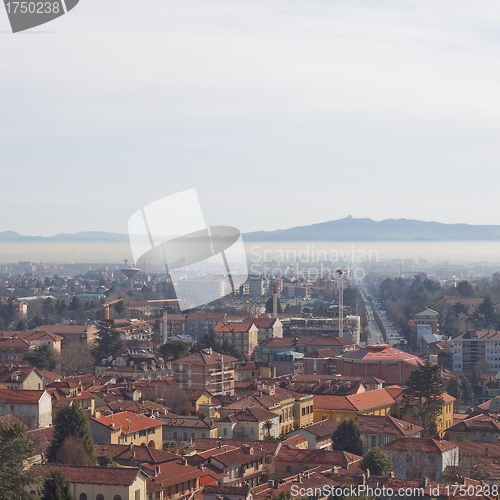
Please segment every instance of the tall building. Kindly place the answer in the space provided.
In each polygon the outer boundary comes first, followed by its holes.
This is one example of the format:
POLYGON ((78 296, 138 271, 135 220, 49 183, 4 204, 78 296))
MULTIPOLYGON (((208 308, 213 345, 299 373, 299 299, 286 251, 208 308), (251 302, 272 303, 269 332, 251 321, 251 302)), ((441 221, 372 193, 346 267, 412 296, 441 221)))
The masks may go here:
POLYGON ((456 372, 464 372, 471 371, 479 360, 485 360, 494 371, 500 370, 500 332, 492 330, 476 331, 470 330, 462 334, 451 340, 452 370, 456 372))
POLYGON ((194 389, 208 391, 214 396, 221 395, 234 395, 234 366, 238 359, 215 352, 211 349, 204 349, 185 357, 171 362, 174 370, 174 381, 177 386, 182 389, 194 389))

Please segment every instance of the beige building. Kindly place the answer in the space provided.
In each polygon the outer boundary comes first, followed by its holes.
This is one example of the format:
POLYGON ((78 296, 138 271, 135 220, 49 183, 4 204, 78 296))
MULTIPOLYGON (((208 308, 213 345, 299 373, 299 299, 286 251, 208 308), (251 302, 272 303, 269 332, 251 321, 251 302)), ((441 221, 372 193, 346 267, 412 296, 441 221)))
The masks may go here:
POLYGON ((253 440, 263 440, 267 438, 278 438, 280 434, 280 428, 279 424, 280 416, 263 408, 255 407, 251 407, 225 417, 218 422, 219 435, 224 438, 250 439, 253 440))
POLYGON ((227 341, 233 345, 243 354, 250 357, 258 343, 258 329, 254 323, 236 322, 220 322, 214 327, 214 332, 221 342, 227 341))
POLYGON ((16 367, 10 364, 8 367, 4 367, 0 372, 0 383, 9 389, 22 390, 42 390, 44 387, 44 380, 42 375, 36 368, 28 367, 16 367))
POLYGON ((85 325, 43 325, 34 330, 33 333, 42 331, 62 337, 61 346, 63 348, 68 344, 75 342, 82 343, 87 343, 88 345, 92 345, 95 339, 98 329, 97 325, 83 324, 85 325))
POLYGON ((234 369, 236 358, 218 353, 210 349, 204 349, 185 357, 171 362, 174 373, 174 381, 177 386, 182 389, 191 389, 209 391, 213 396, 222 395, 234 395, 234 369))
POLYGON ((0 389, 0 415, 6 415, 11 414, 17 417, 32 429, 35 429, 52 425, 52 400, 50 395, 44 390, 28 390, 0 389))
POLYGON ((162 421, 147 417, 143 415, 126 411, 107 416, 101 415, 97 411, 95 417, 90 417, 90 425, 93 439, 96 443, 111 444, 132 444, 138 446, 143 445, 158 449, 162 448, 163 441, 162 428, 162 421))
MULTIPOLYGON (((56 470, 62 473, 71 486, 71 492, 75 500, 147 500, 147 476, 140 468, 132 467, 123 468, 107 467, 81 467, 61 465, 37 465, 32 469, 38 477, 48 476, 51 472, 56 470)), ((30 487, 34 493, 39 488, 41 484, 37 484, 30 487)))

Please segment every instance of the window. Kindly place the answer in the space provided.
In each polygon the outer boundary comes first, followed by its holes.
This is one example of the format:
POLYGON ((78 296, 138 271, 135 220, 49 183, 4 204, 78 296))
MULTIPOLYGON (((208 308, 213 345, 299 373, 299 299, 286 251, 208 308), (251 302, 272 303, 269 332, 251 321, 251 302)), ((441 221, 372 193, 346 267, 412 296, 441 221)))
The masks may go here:
MULTIPOLYGON (((114 500, 122 500, 122 497, 119 495, 115 495, 113 499, 114 500)), ((137 495, 136 493, 136 498, 141 498, 139 497, 141 496, 137 497, 137 495)))
POLYGON ((140 431, 139 432, 139 437, 146 437, 147 433, 146 434, 146 430, 142 430, 140 431))
POLYGON ((79 500, 87 500, 87 496, 86 493, 81 493, 79 497, 79 500))
POLYGON ((287 473, 291 473, 291 466, 289 465, 286 466, 286 471, 287 473))
POLYGON ((100 494, 99 493, 96 497, 96 500, 104 500, 104 495, 100 494))

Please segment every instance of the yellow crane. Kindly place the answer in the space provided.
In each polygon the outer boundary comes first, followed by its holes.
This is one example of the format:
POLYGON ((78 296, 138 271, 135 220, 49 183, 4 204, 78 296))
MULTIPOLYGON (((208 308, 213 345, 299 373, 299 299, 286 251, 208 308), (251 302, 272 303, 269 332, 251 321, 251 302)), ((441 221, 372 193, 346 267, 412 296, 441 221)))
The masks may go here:
POLYGON ((105 310, 105 319, 108 320, 110 319, 110 306, 117 303, 121 302, 125 299, 121 297, 118 298, 107 302, 103 305, 103 306, 105 310))

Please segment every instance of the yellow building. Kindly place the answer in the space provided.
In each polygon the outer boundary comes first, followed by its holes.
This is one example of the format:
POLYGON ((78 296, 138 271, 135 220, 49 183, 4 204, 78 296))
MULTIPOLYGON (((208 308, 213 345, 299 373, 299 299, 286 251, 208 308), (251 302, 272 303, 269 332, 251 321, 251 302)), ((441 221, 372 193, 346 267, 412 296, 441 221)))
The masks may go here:
POLYGON ((143 445, 158 449, 162 448, 163 441, 162 428, 163 421, 150 418, 143 415, 126 411, 107 416, 103 416, 96 412, 96 416, 90 418, 90 425, 93 439, 96 443, 111 444, 132 444, 138 446, 143 445))
POLYGON ((272 412, 279 416, 280 435, 285 435, 297 428, 303 427, 313 422, 314 410, 313 396, 308 394, 303 394, 272 386, 267 386, 262 384, 256 392, 236 402, 221 408, 221 418, 224 418, 246 408, 257 406, 263 408, 272 412))
POLYGON ((187 395, 187 400, 184 408, 180 411, 180 415, 197 416, 201 410, 200 409, 201 404, 205 406, 212 404, 212 394, 208 391, 192 389, 182 391, 187 395))
MULTIPOLYGON (((446 430, 453 425, 453 419, 455 398, 447 393, 443 393, 443 405, 441 411, 436 418, 436 426, 438 434, 440 438, 444 437, 446 430)), ((396 386, 387 387, 387 390, 395 400, 396 402, 394 409, 392 413, 396 417, 408 422, 418 424, 409 412, 404 414, 403 393, 403 388, 396 386)))
POLYGON ((348 420, 354 421, 358 415, 378 415, 385 416, 391 414, 396 402, 386 389, 380 389, 346 396, 328 396, 314 395, 314 421, 319 422, 326 419, 339 423, 348 420))

